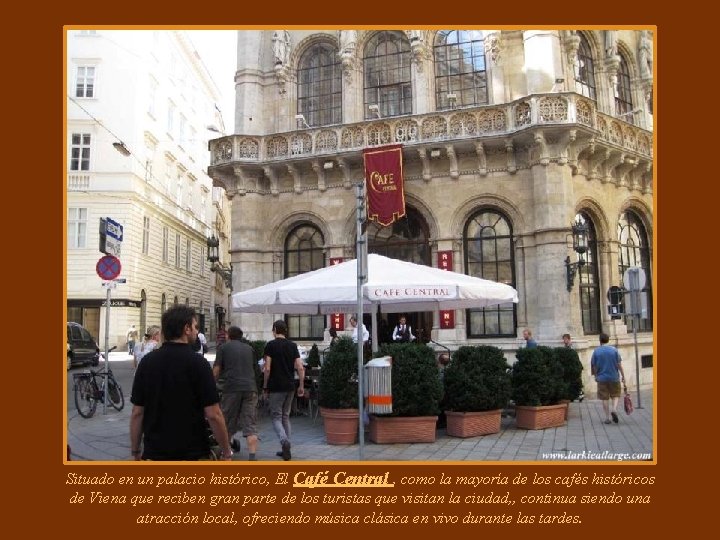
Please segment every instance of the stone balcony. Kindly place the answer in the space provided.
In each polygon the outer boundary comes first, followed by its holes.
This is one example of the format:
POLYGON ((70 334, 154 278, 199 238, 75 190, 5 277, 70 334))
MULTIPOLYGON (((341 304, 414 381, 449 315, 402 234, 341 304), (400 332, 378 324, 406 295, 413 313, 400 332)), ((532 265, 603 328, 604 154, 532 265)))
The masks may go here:
POLYGON ((317 185, 312 188, 325 190, 325 169, 333 169, 336 162, 343 174, 346 188, 351 182, 351 168, 362 166, 362 150, 368 147, 397 143, 402 144, 405 162, 418 161, 421 178, 428 182, 433 176, 430 160, 441 156, 447 159, 449 177, 456 178, 462 174, 475 173, 483 176, 496 171, 514 173, 519 169, 552 162, 569 165, 574 173, 622 184, 626 182, 644 192, 650 192, 653 146, 652 133, 620 119, 598 112, 594 102, 574 93, 552 93, 531 95, 506 104, 457 109, 425 114, 374 119, 359 123, 296 130, 259 136, 237 134, 210 141, 211 163, 208 172, 215 184, 226 188, 230 196, 251 191, 277 193, 282 190, 277 178, 284 174, 291 176, 296 193, 308 188, 301 180, 304 173, 316 173, 317 185), (472 155, 474 164, 470 169, 459 159, 472 155), (267 189, 262 188, 266 183, 249 181, 260 177, 268 178, 267 189))

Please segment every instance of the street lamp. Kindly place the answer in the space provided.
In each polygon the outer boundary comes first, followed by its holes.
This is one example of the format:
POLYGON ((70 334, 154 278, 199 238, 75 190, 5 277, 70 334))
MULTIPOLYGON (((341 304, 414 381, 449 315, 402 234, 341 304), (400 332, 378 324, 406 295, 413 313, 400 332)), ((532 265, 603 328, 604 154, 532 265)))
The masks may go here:
POLYGON ((571 263, 570 255, 565 259, 566 271, 567 289, 570 293, 574 284, 575 276, 579 268, 586 264, 583 254, 587 251, 588 245, 588 233, 589 229, 588 224, 576 219, 571 226, 573 243, 573 249, 579 256, 577 262, 571 263))
POLYGON ((207 259, 211 264, 210 270, 219 274, 222 278, 227 288, 231 291, 233 290, 232 283, 232 278, 233 268, 231 262, 228 268, 219 262, 219 239, 213 235, 212 237, 207 237, 206 241, 207 247, 207 259))

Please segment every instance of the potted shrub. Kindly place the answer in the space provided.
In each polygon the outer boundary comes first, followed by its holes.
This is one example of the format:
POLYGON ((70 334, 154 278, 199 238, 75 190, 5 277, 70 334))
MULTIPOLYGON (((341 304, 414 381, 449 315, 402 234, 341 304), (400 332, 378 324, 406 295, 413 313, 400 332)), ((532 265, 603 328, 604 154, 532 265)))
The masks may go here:
POLYGON ((527 429, 544 429, 550 427, 557 427, 564 424, 566 405, 557 403, 561 398, 564 386, 562 366, 551 348, 540 346, 532 349, 524 348, 517 352, 517 362, 513 365, 511 377, 512 387, 512 398, 515 402, 517 427, 527 429))
POLYGON ((338 339, 328 353, 320 371, 319 392, 319 404, 328 444, 354 444, 357 440, 359 424, 357 370, 357 349, 351 338, 346 335, 338 339))
MULTIPOLYGON (((560 402, 567 405, 581 396, 583 392, 582 374, 583 366, 578 354, 576 350, 566 347, 558 347, 554 349, 554 353, 562 368, 563 372, 563 386, 561 389, 561 397, 560 402)), ((565 419, 567 420, 567 408, 565 419)))
POLYGON ((508 365, 501 350, 493 346, 462 346, 453 354, 451 363, 446 367, 444 378, 445 400, 445 412, 447 419, 447 435, 459 437, 472 437, 500 432, 502 409, 507 406, 511 393, 511 383, 508 365))
POLYGON ((392 356, 392 368, 391 375, 393 412, 388 415, 370 415, 370 440, 376 443, 395 443, 434 442, 436 437, 436 425, 440 399, 442 395, 442 384, 440 380, 434 351, 425 344, 407 343, 403 344, 384 344, 376 356, 392 356))

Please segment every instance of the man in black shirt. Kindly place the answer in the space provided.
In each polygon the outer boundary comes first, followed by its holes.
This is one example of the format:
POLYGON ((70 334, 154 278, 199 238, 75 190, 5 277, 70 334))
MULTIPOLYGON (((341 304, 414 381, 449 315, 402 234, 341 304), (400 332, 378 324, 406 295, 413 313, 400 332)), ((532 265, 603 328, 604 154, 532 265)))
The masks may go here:
POLYGON ((230 460, 232 454, 212 371, 207 361, 192 350, 191 345, 197 337, 197 316, 194 309, 181 304, 166 311, 162 317, 162 330, 164 341, 161 347, 148 353, 138 367, 133 384, 131 399, 133 406, 130 423, 131 450, 134 460, 194 460, 205 459, 210 456, 210 444, 207 429, 208 423, 221 449, 222 460, 230 460))
POLYGON ((272 419, 273 427, 281 443, 282 450, 276 454, 287 460, 291 460, 291 445, 290 441, 291 431, 289 417, 295 393, 295 385, 294 372, 297 371, 299 382, 297 393, 301 398, 304 394, 304 369, 296 344, 286 338, 287 334, 287 324, 281 320, 276 320, 273 325, 272 331, 275 338, 267 343, 264 352, 264 386, 263 391, 268 398, 272 419))

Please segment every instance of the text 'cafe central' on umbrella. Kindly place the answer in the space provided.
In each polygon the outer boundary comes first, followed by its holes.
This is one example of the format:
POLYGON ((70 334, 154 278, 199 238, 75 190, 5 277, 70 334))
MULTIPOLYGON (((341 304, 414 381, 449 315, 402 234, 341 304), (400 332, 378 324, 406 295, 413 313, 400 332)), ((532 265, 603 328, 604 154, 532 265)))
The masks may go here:
MULTIPOLYGON (((367 225, 368 252, 507 284, 518 290, 518 301, 477 308, 406 312, 415 335, 455 348, 464 344, 494 344, 505 350, 509 361, 523 344, 522 329, 530 326, 538 343, 559 346, 563 333, 570 333, 585 365, 601 331, 607 332, 627 360, 633 357, 633 325, 637 324, 639 352, 642 358, 641 384, 652 384, 653 106, 653 29, 535 30, 504 29, 452 30, 244 30, 238 31, 235 134, 210 141, 210 177, 232 197, 232 239, 233 289, 240 292, 356 258, 356 184, 366 179, 366 153, 396 147, 401 159, 405 213, 386 228, 373 221, 367 225), (639 321, 608 309, 607 289, 621 284, 628 267, 642 267, 647 277, 647 312, 639 321), (581 231, 584 245, 573 244, 573 232, 581 231)), ((254 339, 268 339, 272 319, 284 315, 291 338, 305 344, 326 340, 329 325, 348 331, 350 310, 336 313, 233 314, 232 318, 254 339)), ((381 309, 378 319, 379 340, 385 340, 401 314, 381 309)), ((368 186, 367 195, 387 184, 387 178, 376 178, 368 186)))

